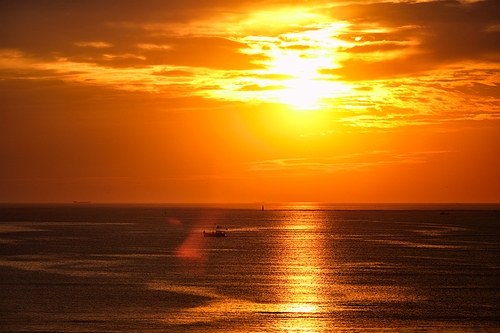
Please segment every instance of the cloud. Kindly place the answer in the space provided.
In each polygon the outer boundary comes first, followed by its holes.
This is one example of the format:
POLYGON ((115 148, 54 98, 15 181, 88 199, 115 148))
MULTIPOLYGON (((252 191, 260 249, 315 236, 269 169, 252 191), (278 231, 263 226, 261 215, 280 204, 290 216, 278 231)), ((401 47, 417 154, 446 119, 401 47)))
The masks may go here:
POLYGON ((75 42, 76 47, 77 46, 84 47, 103 48, 108 48, 113 46, 114 45, 104 42, 75 42))
POLYGON ((60 79, 89 73, 84 71, 66 71, 62 72, 51 69, 44 69, 24 68, 20 69, 12 68, 0 69, 0 74, 3 78, 3 80, 23 78, 24 79, 47 79, 58 78, 60 79))
POLYGON ((194 74, 192 72, 183 70, 163 70, 158 72, 154 72, 150 75, 164 76, 167 77, 185 77, 194 76, 194 74))
POLYGON ((343 34, 337 38, 356 43, 352 48, 343 48, 338 51, 356 54, 400 49, 406 51, 404 55, 390 59, 378 59, 352 58, 340 61, 341 68, 322 70, 322 74, 336 75, 337 79, 350 81, 382 79, 392 77, 415 75, 446 65, 462 61, 485 61, 500 62, 500 30, 494 28, 500 24, 500 2, 493 0, 486 0, 470 3, 463 3, 456 1, 417 2, 356 4, 343 6, 336 6, 323 11, 333 19, 350 23, 353 30, 351 36, 343 34), (378 34, 363 30, 385 30, 389 33, 378 34), (406 49, 398 42, 407 41, 413 42, 406 49))
POLYGON ((286 87, 281 85, 273 85, 261 86, 257 84, 250 84, 243 86, 236 90, 239 91, 265 91, 282 89, 286 89, 286 87))
POLYGON ((227 77, 230 78, 253 78, 267 80, 282 81, 296 78, 295 76, 283 74, 266 74, 246 73, 232 73, 227 77))
POLYGON ((367 91, 365 92, 373 91, 374 89, 373 87, 369 86, 362 86, 358 87, 353 87, 352 89, 356 91, 367 91))
MULTIPOLYGON (((93 115, 104 110, 106 114, 113 114, 125 110, 140 110, 149 109, 152 113, 156 110, 166 111, 171 110, 213 109, 222 107, 230 103, 223 101, 181 94, 183 87, 174 88, 169 85, 169 94, 138 90, 124 90, 112 84, 97 84, 90 82, 86 84, 81 82, 77 84, 63 80, 64 76, 51 76, 52 71, 34 71, 34 74, 26 73, 27 77, 19 77, 0 80, 0 94, 2 98, 0 105, 2 116, 9 117, 22 118, 24 114, 35 114, 40 111, 40 118, 45 116, 50 119, 49 114, 58 114, 53 118, 63 117, 70 110, 77 113, 85 110, 93 115), (34 79, 30 75, 39 75, 47 73, 47 76, 34 79)), ((141 110, 141 117, 147 117, 141 110)))
POLYGON ((225 4, 221 1, 190 1, 188 5, 170 1, 122 1, 118 10, 114 1, 88 1, 79 4, 66 1, 7 1, 2 3, 0 14, 0 30, 7 32, 0 35, 0 49, 17 50, 29 56, 32 60, 49 62, 64 60, 114 68, 142 68, 157 65, 188 66, 227 70, 240 70, 265 69, 264 65, 257 63, 270 59, 263 54, 247 54, 241 51, 249 48, 247 44, 221 37, 196 35, 182 36, 170 25, 181 24, 187 25, 191 20, 202 16, 211 17, 205 11, 217 15, 217 7, 225 4))
POLYGON ((432 151, 408 152, 400 153, 393 151, 369 151, 347 155, 342 155, 331 157, 277 159, 273 160, 258 161, 249 163, 250 170, 256 172, 276 172, 284 176, 288 176, 291 174, 318 174, 342 171, 359 170, 385 165, 407 163, 423 163, 431 156, 441 154, 447 154, 453 151, 432 151))
POLYGON ((310 45, 296 44, 292 44, 294 45, 280 46, 279 47, 280 49, 289 50, 295 50, 299 51, 308 50, 312 48, 310 45))
POLYGON ((337 77, 333 80, 354 81, 375 80, 402 77, 418 74, 425 70, 430 69, 428 64, 415 56, 416 57, 396 58, 398 59, 380 60, 348 59, 340 62, 341 67, 330 69, 319 69, 317 73, 324 75, 332 75, 337 77))
POLYGON ((367 43, 360 45, 356 45, 352 47, 338 47, 336 52, 357 53, 366 53, 381 52, 385 52, 399 50, 407 48, 408 46, 391 42, 387 43, 381 42, 376 42, 374 43, 367 43))
POLYGON ((122 42, 112 49, 106 49, 101 52, 83 53, 79 51, 67 50, 61 50, 60 54, 65 56, 69 61, 89 63, 107 67, 120 68, 134 67, 138 68, 159 65, 198 67, 227 70, 242 70, 263 69, 267 68, 259 62, 271 59, 263 54, 245 54, 240 51, 249 48, 248 44, 241 43, 218 37, 193 37, 167 38, 149 37, 148 47, 139 47, 130 41, 122 42), (164 47, 164 42, 168 43, 169 47, 164 47))

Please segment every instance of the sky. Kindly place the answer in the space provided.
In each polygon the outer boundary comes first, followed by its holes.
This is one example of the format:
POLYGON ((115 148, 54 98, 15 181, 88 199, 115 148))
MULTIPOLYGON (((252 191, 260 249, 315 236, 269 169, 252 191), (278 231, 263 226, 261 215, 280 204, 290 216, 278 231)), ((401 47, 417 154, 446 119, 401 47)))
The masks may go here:
POLYGON ((263 0, 109 1, 5 0, 0 2, 0 202, 191 203, 248 202, 463 203, 500 202, 500 0, 481 1, 263 0))

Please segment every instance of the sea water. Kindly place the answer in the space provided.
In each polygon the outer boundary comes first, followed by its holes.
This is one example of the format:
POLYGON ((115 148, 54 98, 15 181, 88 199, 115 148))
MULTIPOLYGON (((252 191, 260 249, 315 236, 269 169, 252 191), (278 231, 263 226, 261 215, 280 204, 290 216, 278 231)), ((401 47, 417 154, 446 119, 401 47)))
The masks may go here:
POLYGON ((500 332, 500 207, 496 205, 342 205, 294 204, 213 206, 181 205, 111 205, 74 204, 70 205, 0 205, 0 331, 7 332, 381 332, 500 332), (203 238, 203 232, 218 226, 227 232, 227 238, 203 238))

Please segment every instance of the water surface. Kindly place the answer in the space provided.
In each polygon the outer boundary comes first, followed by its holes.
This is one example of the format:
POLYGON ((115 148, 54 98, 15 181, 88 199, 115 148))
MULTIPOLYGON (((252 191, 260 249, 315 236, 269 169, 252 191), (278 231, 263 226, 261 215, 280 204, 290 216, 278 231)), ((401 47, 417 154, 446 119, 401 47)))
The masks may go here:
POLYGON ((260 203, 241 207, 150 205, 1 205, 0 216, 0 325, 2 331, 109 332, 365 332, 499 332, 500 212, 495 205, 383 206, 291 204, 267 205, 262 212, 260 203), (226 238, 203 238, 203 230, 209 231, 215 224, 229 230, 226 238))

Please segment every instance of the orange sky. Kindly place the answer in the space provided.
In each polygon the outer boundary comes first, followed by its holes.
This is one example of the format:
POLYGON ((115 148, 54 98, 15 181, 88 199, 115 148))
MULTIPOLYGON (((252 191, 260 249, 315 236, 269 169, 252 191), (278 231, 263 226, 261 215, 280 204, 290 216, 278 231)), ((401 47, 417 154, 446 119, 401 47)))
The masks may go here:
POLYGON ((9 0, 0 2, 0 202, 231 202, 272 202, 295 201, 350 202, 500 202, 500 2, 496 0, 474 1, 372 1, 368 0, 254 1, 211 0, 173 1, 148 0, 138 1, 37 1, 9 0))

